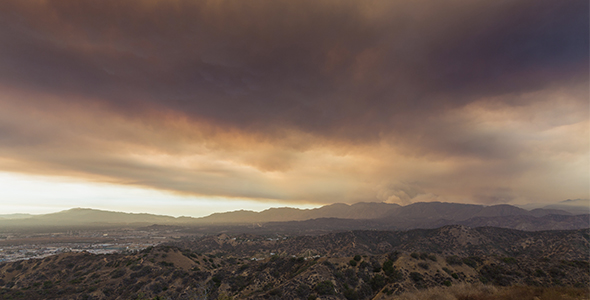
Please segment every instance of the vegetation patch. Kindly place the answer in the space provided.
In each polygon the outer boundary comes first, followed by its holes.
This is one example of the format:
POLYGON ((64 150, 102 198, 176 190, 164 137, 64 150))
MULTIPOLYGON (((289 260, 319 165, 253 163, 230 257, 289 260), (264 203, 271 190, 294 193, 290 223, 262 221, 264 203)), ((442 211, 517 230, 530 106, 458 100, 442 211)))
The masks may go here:
POLYGON ((315 291, 320 295, 334 295, 335 293, 334 285, 332 282, 332 281, 327 280, 325 281, 319 282, 314 288, 315 291))

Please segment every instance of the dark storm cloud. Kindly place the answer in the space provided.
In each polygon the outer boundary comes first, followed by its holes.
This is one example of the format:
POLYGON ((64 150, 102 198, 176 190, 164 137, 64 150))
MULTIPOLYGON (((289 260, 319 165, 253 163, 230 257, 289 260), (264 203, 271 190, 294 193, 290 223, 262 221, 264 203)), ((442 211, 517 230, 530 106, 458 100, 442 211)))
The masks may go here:
POLYGON ((2 8, 2 38, 5 43, 2 53, 2 81, 57 93, 69 92, 91 94, 121 109, 134 110, 137 105, 151 104, 182 111, 196 118, 204 118, 231 125, 250 126, 263 130, 276 124, 348 138, 377 137, 366 130, 377 132, 401 126, 390 119, 406 114, 439 113, 445 109, 470 102, 482 96, 530 91, 558 82, 587 79, 588 27, 588 1, 504 1, 473 4, 460 1, 448 1, 432 4, 417 2, 413 5, 385 2, 252 1, 248 3, 223 1, 47 1, 40 4, 7 1, 2 8), (363 11, 373 7, 387 11, 385 15, 373 16, 363 11))
MULTIPOLYGON (((549 128, 547 121, 563 124, 577 108, 586 106, 588 98, 588 1, 521 0, 517 1, 211 1, 176 0, 168 1, 25 1, 7 0, 0 2, 0 85, 13 89, 55 97, 63 114, 72 114, 71 106, 100 110, 114 117, 138 121, 146 138, 133 137, 132 128, 126 137, 114 129, 103 131, 94 123, 84 131, 66 134, 61 131, 76 122, 33 129, 16 121, 0 123, 0 136, 11 137, 0 143, 8 157, 23 145, 45 145, 62 141, 66 144, 78 144, 93 136, 105 143, 124 140, 172 154, 187 143, 215 139, 208 147, 227 150, 228 144, 219 141, 242 135, 255 135, 255 143, 278 145, 262 146, 268 157, 240 153, 238 159, 265 171, 282 171, 294 168, 300 154, 316 147, 330 147, 337 153, 358 153, 357 147, 386 144, 405 156, 445 159, 465 158, 518 166, 523 154, 535 149, 524 136, 549 128), (573 107, 567 115, 548 118, 525 131, 491 127, 463 116, 475 107, 492 107, 494 111, 533 110, 532 121, 540 103, 556 103, 552 96, 566 97, 573 107), (220 138, 214 132, 202 135, 150 120, 163 117, 153 111, 187 119, 188 127, 193 122, 223 131, 240 131, 220 138), (156 128, 164 132, 155 137, 147 133, 156 128)), ((189 192, 197 190, 175 185, 174 180, 156 183, 138 167, 128 166, 123 170, 96 170, 96 165, 64 160, 61 164, 90 173, 119 177, 148 186, 189 192)), ((289 198, 277 192, 263 192, 262 182, 247 188, 257 193, 245 193, 246 189, 232 191, 230 195, 289 198)), ((45 97, 24 97, 30 108, 47 105, 45 97)), ((395 179, 384 186, 399 186, 405 180, 395 179)), ((173 174, 179 170, 160 170, 154 174, 173 174)), ((238 147, 249 143, 241 141, 232 146, 234 156, 238 147)), ((528 166, 514 171, 515 175, 527 173, 528 166)), ((479 198, 495 199, 497 192, 479 198)), ((588 121, 583 113, 578 122, 588 121)), ((28 159, 42 155, 31 153, 28 159)), ((88 156, 100 155, 89 150, 88 156)), ((510 118, 524 117, 524 112, 510 118)))

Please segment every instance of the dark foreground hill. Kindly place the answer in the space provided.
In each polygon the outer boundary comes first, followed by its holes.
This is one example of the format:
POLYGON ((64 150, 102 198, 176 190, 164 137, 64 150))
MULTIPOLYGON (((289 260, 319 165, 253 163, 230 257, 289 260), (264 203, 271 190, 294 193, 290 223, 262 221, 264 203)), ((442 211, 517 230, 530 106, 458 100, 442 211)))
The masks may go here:
POLYGON ((0 299, 233 299, 360 299, 389 299, 403 292, 429 288, 454 286, 464 283, 485 283, 500 286, 520 285, 531 286, 563 286, 587 288, 590 283, 589 264, 589 230, 538 232, 526 232, 508 229, 488 228, 471 229, 461 226, 448 226, 432 230, 413 230, 405 232, 361 231, 337 233, 321 236, 302 236, 296 237, 241 235, 234 236, 225 234, 205 237, 188 242, 163 245, 135 253, 102 255, 94 255, 87 253, 67 253, 40 259, 0 264, 0 299))
POLYGON ((357 254, 371 255, 387 253, 394 251, 408 252, 419 251, 446 255, 479 256, 544 257, 577 260, 587 260, 590 250, 588 229, 559 231, 547 231, 533 232, 491 227, 471 228, 459 225, 453 225, 434 229, 419 229, 404 231, 353 231, 333 233, 322 235, 285 237, 277 236, 237 235, 233 236, 225 234, 207 236, 190 241, 180 241, 173 244, 178 247, 191 249, 200 253, 223 252, 238 256, 265 257, 272 253, 285 256, 302 256, 311 255, 334 256, 349 256, 357 254))

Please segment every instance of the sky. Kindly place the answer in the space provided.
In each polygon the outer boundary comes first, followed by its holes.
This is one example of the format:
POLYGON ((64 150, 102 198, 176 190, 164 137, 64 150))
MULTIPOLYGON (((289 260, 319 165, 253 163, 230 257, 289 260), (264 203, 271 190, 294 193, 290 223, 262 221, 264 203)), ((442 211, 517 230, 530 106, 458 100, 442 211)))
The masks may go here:
POLYGON ((387 202, 405 205, 426 200, 492 205, 558 202, 567 199, 590 199, 589 1, 519 0, 366 1, 268 0, 235 1, 213 0, 4 0, 0 2, 0 213, 42 213, 77 207, 199 216, 218 211, 286 206, 309 208, 332 203, 387 202))

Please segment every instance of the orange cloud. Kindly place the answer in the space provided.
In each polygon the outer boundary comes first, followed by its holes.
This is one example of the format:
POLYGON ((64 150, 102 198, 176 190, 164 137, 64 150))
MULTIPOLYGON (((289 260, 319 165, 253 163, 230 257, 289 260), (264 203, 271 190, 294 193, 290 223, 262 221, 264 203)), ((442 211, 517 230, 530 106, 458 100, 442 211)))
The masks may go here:
POLYGON ((322 203, 382 200, 403 203, 431 199, 465 202, 520 202, 588 198, 588 33, 587 2, 519 1, 510 3, 449 1, 439 2, 368 1, 344 3, 337 1, 123 1, 5 1, 0 2, 0 38, 6 42, 0 53, 0 171, 71 176, 96 181, 158 189, 183 194, 322 203))

